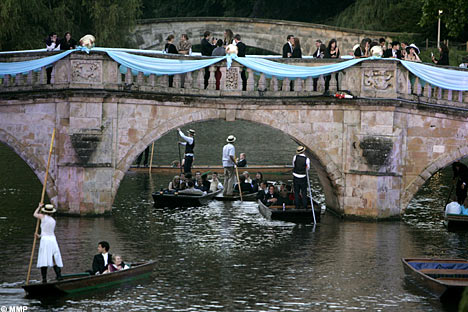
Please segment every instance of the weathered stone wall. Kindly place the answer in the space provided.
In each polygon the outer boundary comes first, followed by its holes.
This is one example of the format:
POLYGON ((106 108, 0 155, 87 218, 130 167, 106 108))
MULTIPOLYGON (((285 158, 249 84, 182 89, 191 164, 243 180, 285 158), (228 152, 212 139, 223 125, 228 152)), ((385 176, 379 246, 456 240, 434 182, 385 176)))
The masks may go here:
POLYGON ((223 39, 224 29, 230 29, 236 34, 240 34, 243 42, 249 46, 261 48, 278 54, 282 54, 282 47, 286 42, 286 37, 291 34, 300 38, 303 55, 311 55, 316 50, 315 41, 319 38, 326 46, 332 38, 337 39, 342 55, 351 52, 353 46, 364 38, 368 37, 375 40, 384 37, 389 41, 399 35, 395 33, 386 33, 374 31, 356 30, 316 24, 276 20, 241 18, 223 18, 197 17, 193 18, 169 18, 145 20, 140 20, 133 33, 134 38, 140 49, 163 50, 168 35, 172 34, 176 36, 177 43, 181 34, 188 34, 192 44, 200 44, 204 32, 208 30, 217 38, 223 39))

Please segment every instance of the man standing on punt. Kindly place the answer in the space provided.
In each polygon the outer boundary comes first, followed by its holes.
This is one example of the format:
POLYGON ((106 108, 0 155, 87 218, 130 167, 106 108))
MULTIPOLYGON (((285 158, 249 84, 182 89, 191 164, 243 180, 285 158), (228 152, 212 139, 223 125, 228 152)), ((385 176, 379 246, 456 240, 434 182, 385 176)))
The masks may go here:
POLYGON ((226 196, 233 196, 233 188, 235 181, 235 175, 234 171, 236 163, 235 154, 235 148, 233 144, 236 139, 233 135, 229 135, 227 139, 227 144, 223 148, 223 153, 222 160, 224 169, 224 173, 225 179, 223 195, 226 196))
POLYGON ((184 173, 192 172, 191 171, 191 169, 194 157, 194 152, 195 142, 194 140, 195 130, 192 129, 188 130, 188 136, 185 136, 183 132, 178 127, 179 136, 180 134, 181 138, 185 140, 185 142, 180 142, 181 145, 185 145, 184 164, 184 173))
POLYGON ((301 209, 300 199, 299 194, 301 194, 302 209, 307 209, 307 171, 310 167, 310 160, 305 154, 305 150, 306 150, 304 146, 299 146, 296 150, 296 154, 293 158, 292 164, 293 166, 293 174, 294 194, 295 198, 294 199, 296 209, 301 209))

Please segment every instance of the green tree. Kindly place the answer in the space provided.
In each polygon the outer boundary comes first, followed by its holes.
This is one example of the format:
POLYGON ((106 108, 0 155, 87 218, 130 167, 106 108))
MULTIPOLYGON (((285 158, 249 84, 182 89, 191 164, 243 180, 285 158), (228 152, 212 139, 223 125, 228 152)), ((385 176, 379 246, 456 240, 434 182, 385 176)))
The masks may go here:
POLYGON ((441 15, 441 22, 445 27, 449 36, 455 39, 467 39, 468 15, 468 1, 464 0, 447 0, 443 1, 429 0, 422 0, 422 15, 419 23, 424 26, 433 27, 437 24, 440 10, 444 11, 441 15))
POLYGON ((73 37, 77 40, 87 33, 95 35, 98 46, 119 47, 131 46, 131 42, 127 38, 132 28, 141 14, 141 6, 142 0, 21 0, 2 0, 0 7, 0 50, 14 50, 40 48, 44 47, 44 40, 50 32, 57 32, 60 38, 65 32, 70 31, 73 37))

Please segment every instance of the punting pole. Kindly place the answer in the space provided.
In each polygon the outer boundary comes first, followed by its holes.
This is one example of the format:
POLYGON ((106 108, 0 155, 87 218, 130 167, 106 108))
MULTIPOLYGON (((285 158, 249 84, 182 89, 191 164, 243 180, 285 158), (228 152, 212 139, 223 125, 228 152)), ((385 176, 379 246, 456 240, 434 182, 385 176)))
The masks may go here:
POLYGON ((316 220, 314 208, 313 199, 311 191, 310 182, 309 177, 308 170, 306 167, 306 172, 308 187, 309 195, 311 203, 313 217, 314 223, 315 226, 316 224, 316 220))
MULTIPOLYGON (((51 157, 55 135, 56 130, 54 127, 52 135, 49 152, 46 170, 45 175, 42 192, 40 204, 44 204, 44 201, 49 169, 50 165, 51 157)), ((30 276, 32 264, 35 248, 40 221, 40 219, 37 219, 35 231, 34 236, 33 245, 31 254, 30 261, 27 273, 26 282, 25 284, 28 285, 29 283, 30 276)))
POLYGON ((151 173, 152 167, 153 158, 154 148, 154 141, 152 144, 151 153, 150 162, 149 169, 149 173, 151 173))
POLYGON ((179 160, 179 165, 181 175, 183 173, 182 170, 182 160, 180 152, 179 136, 179 133, 176 129, 177 139, 178 150, 179 160))
MULTIPOLYGON (((240 182, 239 176, 238 169, 237 165, 235 163, 235 168, 238 182, 237 186, 238 184, 239 191, 241 202, 243 202, 243 198, 242 193, 240 182)), ((236 158, 236 162, 237 164, 237 160, 236 158)))

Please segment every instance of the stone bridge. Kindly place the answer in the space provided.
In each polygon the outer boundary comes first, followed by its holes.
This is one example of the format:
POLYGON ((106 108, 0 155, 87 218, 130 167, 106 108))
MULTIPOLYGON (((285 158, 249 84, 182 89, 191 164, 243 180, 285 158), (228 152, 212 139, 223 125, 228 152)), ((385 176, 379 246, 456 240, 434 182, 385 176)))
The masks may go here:
MULTIPOLYGON (((291 81, 257 75, 248 69, 247 91, 242 91, 238 64, 227 70, 224 61, 210 67, 211 74, 207 90, 203 82, 204 70, 173 77, 173 87, 168 87, 168 77, 133 73, 129 70, 124 74, 120 73, 118 64, 102 52, 83 53, 75 52, 56 63, 53 68, 51 84, 46 84, 46 69, 12 77, 6 75, 0 82, 0 140, 14 150, 31 168, 43 183, 50 139, 54 126, 57 132, 47 189, 48 195, 63 213, 82 215, 104 214, 110 211, 121 180, 138 155, 150 144, 171 130, 191 123, 214 119, 250 121, 280 130, 307 147, 325 193, 327 207, 345 216, 364 217, 379 219, 398 218, 423 183, 439 170, 468 155, 468 93, 423 86, 400 63, 381 60, 364 61, 339 73, 339 87, 354 94, 353 100, 322 96, 324 78, 319 78, 318 91, 313 91, 311 78, 294 80, 294 91, 290 91, 291 81), (218 88, 214 73, 218 69, 221 73, 218 88)), ((24 53, 0 56, 0 62, 39 58, 44 54, 24 53)), ((324 60, 276 60, 280 62, 313 66, 327 64, 324 60)))
POLYGON ((316 50, 315 41, 319 38, 326 46, 331 38, 337 39, 342 55, 351 52, 354 45, 367 37, 376 40, 384 36, 389 42, 392 38, 398 38, 399 34, 341 28, 332 26, 299 22, 263 19, 222 17, 201 17, 191 18, 167 18, 140 20, 133 33, 137 45, 142 49, 163 50, 168 35, 172 34, 176 36, 177 43, 181 34, 187 33, 193 45, 200 44, 204 32, 208 30, 217 38, 223 39, 224 29, 230 29, 236 34, 240 34, 244 43, 249 46, 260 48, 276 54, 282 54, 282 47, 286 42, 287 35, 291 34, 300 38, 303 55, 311 55, 316 50))

